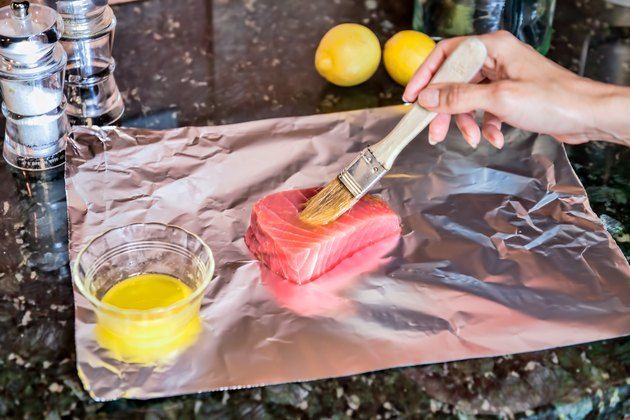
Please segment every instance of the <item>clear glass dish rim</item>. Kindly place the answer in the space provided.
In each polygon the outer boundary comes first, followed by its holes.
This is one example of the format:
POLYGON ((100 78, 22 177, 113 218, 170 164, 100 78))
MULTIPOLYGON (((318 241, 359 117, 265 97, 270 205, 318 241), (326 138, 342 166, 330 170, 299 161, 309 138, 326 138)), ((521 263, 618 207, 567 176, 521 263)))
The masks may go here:
POLYGON ((211 249, 204 240, 197 235, 179 226, 158 222, 146 222, 142 223, 133 223, 112 228, 102 232, 91 239, 80 251, 77 255, 76 259, 72 266, 72 273, 73 281, 82 296, 86 298, 97 310, 102 309, 123 315, 157 315, 175 311, 177 309, 188 305, 205 293, 208 286, 214 275, 215 263, 213 254, 211 249), (179 230, 191 236, 201 244, 204 251, 209 257, 209 266, 201 283, 191 295, 170 305, 165 307, 145 310, 139 309, 126 309, 117 307, 103 302, 87 291, 86 291, 82 281, 84 277, 79 274, 79 264, 83 255, 92 244, 97 240, 114 231, 135 226, 157 226, 179 230))

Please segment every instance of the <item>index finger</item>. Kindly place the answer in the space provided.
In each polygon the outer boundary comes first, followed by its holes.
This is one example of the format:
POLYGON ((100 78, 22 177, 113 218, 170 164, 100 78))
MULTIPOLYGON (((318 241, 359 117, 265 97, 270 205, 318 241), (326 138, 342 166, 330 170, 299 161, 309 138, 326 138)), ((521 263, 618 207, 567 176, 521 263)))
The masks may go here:
MULTIPOLYGON (((440 41, 418 69, 406 87, 403 96, 403 100, 407 102, 416 102, 419 92, 423 90, 431 81, 435 74, 445 61, 459 45, 472 36, 462 36, 440 41)), ((492 34, 486 34, 484 35, 474 35, 481 40, 489 49, 489 44, 495 44, 492 34)), ((481 70, 468 82, 475 84, 485 79, 481 70)), ((492 60, 489 55, 484 62, 484 68, 489 66, 492 67, 492 60)))
POLYGON ((465 37, 457 37, 440 41, 418 69, 417 70, 407 85, 403 94, 403 99, 407 102, 415 102, 419 93, 431 80, 444 61, 456 48, 460 44, 467 38, 465 37))

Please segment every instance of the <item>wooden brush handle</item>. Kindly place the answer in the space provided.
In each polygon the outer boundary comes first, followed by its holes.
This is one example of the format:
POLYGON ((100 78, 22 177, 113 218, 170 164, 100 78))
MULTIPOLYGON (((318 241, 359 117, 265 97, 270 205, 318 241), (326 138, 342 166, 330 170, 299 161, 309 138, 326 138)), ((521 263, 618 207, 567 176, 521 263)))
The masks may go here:
MULTIPOLYGON (((391 169, 392 164, 403 148, 421 132, 434 119, 437 114, 427 110, 415 103, 402 119, 388 135, 379 142, 369 147, 377 159, 387 170, 391 169)), ((460 44, 446 60, 429 83, 467 83, 474 77, 481 68, 487 56, 487 52, 483 43, 476 38, 469 38, 460 44)))

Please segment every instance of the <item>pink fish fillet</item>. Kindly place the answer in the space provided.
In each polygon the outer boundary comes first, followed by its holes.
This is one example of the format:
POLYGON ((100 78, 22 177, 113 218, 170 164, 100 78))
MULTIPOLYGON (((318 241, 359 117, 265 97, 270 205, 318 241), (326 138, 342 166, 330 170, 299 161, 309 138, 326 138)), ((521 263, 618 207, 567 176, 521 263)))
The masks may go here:
POLYGON ((333 268, 346 258, 384 239, 401 233, 400 220, 396 213, 382 200, 373 196, 365 196, 350 210, 334 222, 327 225, 314 227, 300 221, 298 216, 309 198, 319 192, 318 188, 284 191, 264 197, 255 204, 252 211, 250 226, 246 234, 245 241, 251 252, 273 272, 295 283, 302 284, 316 279, 333 268))

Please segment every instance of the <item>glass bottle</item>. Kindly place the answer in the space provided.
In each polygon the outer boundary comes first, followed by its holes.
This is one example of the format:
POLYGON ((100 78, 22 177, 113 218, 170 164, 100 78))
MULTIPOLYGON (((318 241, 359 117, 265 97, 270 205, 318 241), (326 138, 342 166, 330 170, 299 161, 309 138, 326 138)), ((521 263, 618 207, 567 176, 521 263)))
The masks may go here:
POLYGON ((479 34, 493 32, 504 28, 545 55, 549 50, 555 6, 555 0, 415 0, 414 7, 413 28, 423 32, 436 39, 446 38, 455 36, 479 34))

